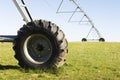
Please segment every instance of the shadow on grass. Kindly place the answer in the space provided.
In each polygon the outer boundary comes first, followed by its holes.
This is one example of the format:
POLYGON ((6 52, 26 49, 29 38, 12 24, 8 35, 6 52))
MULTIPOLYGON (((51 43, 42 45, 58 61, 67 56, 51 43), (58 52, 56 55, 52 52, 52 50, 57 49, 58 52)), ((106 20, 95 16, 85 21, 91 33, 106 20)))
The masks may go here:
POLYGON ((25 73, 30 73, 43 74, 43 73, 46 74, 50 74, 57 75, 61 74, 64 70, 63 66, 62 68, 57 68, 51 67, 53 68, 45 69, 21 69, 19 70, 25 73))
POLYGON ((43 73, 46 74, 52 74, 58 76, 58 75, 63 73, 67 70, 66 69, 69 65, 68 64, 64 64, 63 66, 58 68, 54 67, 52 67, 48 69, 21 69, 22 72, 27 73, 34 73, 39 74, 37 73, 41 74, 43 73))
POLYGON ((0 65, 0 70, 4 70, 13 69, 22 69, 18 66, 10 65, 0 65))
POLYGON ((54 67, 47 69, 31 69, 27 68, 26 70, 26 68, 22 68, 16 65, 0 65, 0 70, 18 70, 24 73, 34 73, 41 74, 39 73, 43 74, 41 73, 47 73, 52 74, 58 76, 58 75, 63 73, 68 65, 67 64, 63 64, 65 65, 59 68, 54 68, 54 67))
POLYGON ((16 65, 0 65, 0 70, 20 70, 21 72, 28 73, 47 73, 56 74, 56 75, 62 72, 63 70, 63 68, 57 68, 43 69, 25 69, 20 67, 16 65))

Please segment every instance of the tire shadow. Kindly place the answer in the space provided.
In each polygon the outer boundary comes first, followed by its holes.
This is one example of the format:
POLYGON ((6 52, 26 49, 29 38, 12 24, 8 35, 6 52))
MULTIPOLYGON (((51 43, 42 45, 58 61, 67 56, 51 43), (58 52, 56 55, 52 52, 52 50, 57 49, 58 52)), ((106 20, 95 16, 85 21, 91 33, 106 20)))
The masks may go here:
POLYGON ((15 69, 22 69, 18 66, 14 65, 0 65, 0 70, 4 70, 15 69))

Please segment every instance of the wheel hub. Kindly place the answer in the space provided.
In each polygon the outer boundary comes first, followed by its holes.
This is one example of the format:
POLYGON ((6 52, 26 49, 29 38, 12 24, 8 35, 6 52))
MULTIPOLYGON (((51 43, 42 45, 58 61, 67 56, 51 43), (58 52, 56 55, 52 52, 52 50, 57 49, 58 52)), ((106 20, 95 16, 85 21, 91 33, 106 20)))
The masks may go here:
POLYGON ((24 44, 24 50, 27 60, 28 58, 30 62, 31 61, 33 63, 41 64, 47 62, 51 56, 52 54, 52 45, 49 39, 45 36, 41 34, 33 34, 27 38, 24 44))
POLYGON ((37 50, 41 52, 41 51, 45 50, 44 49, 43 45, 39 44, 38 44, 36 48, 37 50))

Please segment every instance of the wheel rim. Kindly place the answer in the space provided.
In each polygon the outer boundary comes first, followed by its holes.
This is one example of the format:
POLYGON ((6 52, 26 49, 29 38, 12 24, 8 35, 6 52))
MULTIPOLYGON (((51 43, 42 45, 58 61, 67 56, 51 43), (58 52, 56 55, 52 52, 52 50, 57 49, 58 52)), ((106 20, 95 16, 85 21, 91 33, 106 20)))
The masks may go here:
POLYGON ((45 36, 41 34, 33 34, 29 36, 25 41, 23 46, 23 50, 26 58, 31 62, 35 64, 42 64, 48 61, 50 58, 52 54, 52 45, 50 40, 45 36))

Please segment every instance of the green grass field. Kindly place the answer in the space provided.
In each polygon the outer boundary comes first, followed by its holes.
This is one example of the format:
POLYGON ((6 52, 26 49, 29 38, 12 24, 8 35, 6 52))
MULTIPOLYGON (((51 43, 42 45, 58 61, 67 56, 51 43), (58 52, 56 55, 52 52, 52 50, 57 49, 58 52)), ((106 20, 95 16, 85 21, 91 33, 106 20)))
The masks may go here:
POLYGON ((69 52, 68 54, 66 63, 62 67, 57 69, 53 68, 48 70, 25 70, 21 68, 17 65, 17 61, 14 58, 14 52, 12 49, 12 44, 10 43, 0 43, 0 80, 120 80, 120 43, 102 43, 94 42, 96 43, 88 42, 90 43, 84 42, 86 43, 76 42, 72 42, 74 43, 69 43, 69 52))

